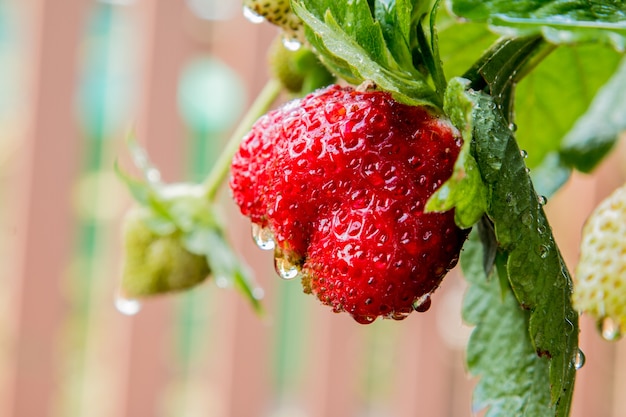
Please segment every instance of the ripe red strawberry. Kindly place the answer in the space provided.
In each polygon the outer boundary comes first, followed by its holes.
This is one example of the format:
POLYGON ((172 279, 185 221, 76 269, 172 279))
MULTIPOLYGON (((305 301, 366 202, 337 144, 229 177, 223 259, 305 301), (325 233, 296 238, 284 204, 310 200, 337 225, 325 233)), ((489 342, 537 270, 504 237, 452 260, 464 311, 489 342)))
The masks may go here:
POLYGON ((424 214, 424 207, 429 197, 451 174, 461 143, 460 136, 448 121, 424 107, 409 106, 396 102, 385 92, 361 92, 332 85, 286 105, 260 118, 245 138, 233 160, 231 186, 234 198, 244 215, 250 217, 253 223, 272 233, 276 243, 277 266, 289 275, 298 268, 306 292, 312 293, 336 312, 347 311, 360 323, 369 323, 379 316, 401 320, 415 309, 422 311, 428 309, 430 293, 437 288, 446 272, 455 265, 466 233, 455 225, 453 212, 424 214))

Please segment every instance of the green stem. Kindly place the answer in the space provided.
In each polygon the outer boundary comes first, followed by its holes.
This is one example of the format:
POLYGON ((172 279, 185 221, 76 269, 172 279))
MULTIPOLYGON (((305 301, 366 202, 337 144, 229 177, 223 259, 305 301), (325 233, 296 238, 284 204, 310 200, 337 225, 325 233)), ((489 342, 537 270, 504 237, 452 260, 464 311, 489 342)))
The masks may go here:
POLYGON ((280 82, 274 79, 270 79, 259 94, 250 108, 243 118, 238 126, 229 139, 224 149, 204 182, 205 196, 208 201, 214 200, 220 187, 227 177, 230 167, 232 159, 239 147, 241 140, 250 129, 257 119, 267 112, 282 90, 282 86, 280 82))

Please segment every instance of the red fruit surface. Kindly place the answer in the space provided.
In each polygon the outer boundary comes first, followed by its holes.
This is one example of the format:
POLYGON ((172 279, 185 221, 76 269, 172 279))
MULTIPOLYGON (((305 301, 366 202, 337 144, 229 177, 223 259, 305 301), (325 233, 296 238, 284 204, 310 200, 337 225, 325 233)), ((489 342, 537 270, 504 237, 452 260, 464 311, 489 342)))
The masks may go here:
POLYGON ((232 163, 231 190, 241 212, 261 227, 270 229, 274 236, 278 256, 300 267, 305 292, 311 292, 336 312, 347 311, 360 323, 370 323, 380 316, 402 320, 413 310, 424 311, 430 306, 429 294, 438 287, 444 275, 456 264, 466 233, 455 225, 453 212, 423 213, 428 199, 440 185, 450 177, 461 143, 459 134, 446 119, 423 107, 408 106, 394 101, 388 93, 376 91, 360 92, 348 87, 331 86, 288 104, 260 118, 243 141, 232 163))

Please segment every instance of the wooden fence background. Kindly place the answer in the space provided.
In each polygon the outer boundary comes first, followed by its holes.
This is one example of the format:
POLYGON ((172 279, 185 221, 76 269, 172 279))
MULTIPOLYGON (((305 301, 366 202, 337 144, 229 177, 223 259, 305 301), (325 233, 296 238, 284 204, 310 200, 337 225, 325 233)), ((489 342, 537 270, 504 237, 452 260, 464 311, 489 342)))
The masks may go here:
MULTIPOLYGON (((253 247, 247 221, 235 214, 229 216, 231 239, 255 270, 265 290, 269 318, 261 321, 239 297, 210 283, 190 293, 147 301, 139 315, 123 316, 112 306, 120 268, 120 221, 130 199, 111 170, 116 159, 130 167, 123 137, 132 125, 166 180, 198 179, 207 172, 220 144, 267 78, 264 51, 276 33, 272 26, 251 24, 242 17, 239 0, 61 0, 0 0, 0 416, 13 417, 166 417, 370 417, 469 417, 472 380, 465 373, 463 347, 470 330, 459 319, 464 283, 458 272, 452 273, 435 296, 432 309, 401 322, 381 321, 369 326, 356 325, 347 315, 336 316, 300 291, 299 284, 280 281, 272 271, 270 256, 253 247)), ((582 347, 588 360, 578 376, 573 417, 622 417, 626 415, 626 343, 603 342, 588 319, 583 318, 582 347)), ((577 175, 547 206, 557 238, 570 267, 576 262, 581 225, 597 201, 626 179, 623 147, 592 176, 577 175)), ((224 213, 237 213, 224 192, 224 213)))

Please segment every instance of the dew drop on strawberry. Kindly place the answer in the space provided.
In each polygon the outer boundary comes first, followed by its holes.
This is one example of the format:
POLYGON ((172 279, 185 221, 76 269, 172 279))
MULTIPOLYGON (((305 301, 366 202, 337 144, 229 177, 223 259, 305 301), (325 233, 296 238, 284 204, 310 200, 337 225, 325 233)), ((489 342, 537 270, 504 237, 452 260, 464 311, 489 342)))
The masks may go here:
POLYGON ((252 227, 252 233, 253 239, 256 244, 260 249, 265 250, 273 250, 275 247, 275 243, 272 231, 267 227, 263 227, 253 222, 252 227))

